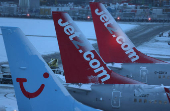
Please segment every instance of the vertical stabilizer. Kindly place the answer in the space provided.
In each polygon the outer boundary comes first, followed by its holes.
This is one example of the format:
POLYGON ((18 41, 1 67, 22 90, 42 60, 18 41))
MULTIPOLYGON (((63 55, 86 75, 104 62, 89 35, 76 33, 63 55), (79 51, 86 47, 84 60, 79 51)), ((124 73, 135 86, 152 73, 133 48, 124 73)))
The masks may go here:
POLYGON ((128 37, 122 30, 115 20, 102 3, 94 2, 90 2, 91 11, 93 19, 93 21, 97 38, 98 46, 100 54, 104 61, 108 63, 116 62, 117 63, 166 63, 166 62, 150 57, 138 51, 134 45, 128 37))
POLYGON ((35 49, 19 28, 15 27, 1 27, 3 37, 6 50, 8 59, 14 87, 18 106, 19 111, 89 111, 93 110, 92 108, 85 106, 82 104, 74 100, 63 86, 57 79, 54 75, 54 74, 48 66, 41 56, 35 49))
POLYGON ((115 84, 134 84, 139 83, 140 85, 140 82, 135 81, 117 74, 108 68, 105 63, 85 37, 68 14, 64 12, 53 12, 53 18, 57 36, 60 52, 64 70, 65 75, 67 84, 68 83, 96 83, 115 84))

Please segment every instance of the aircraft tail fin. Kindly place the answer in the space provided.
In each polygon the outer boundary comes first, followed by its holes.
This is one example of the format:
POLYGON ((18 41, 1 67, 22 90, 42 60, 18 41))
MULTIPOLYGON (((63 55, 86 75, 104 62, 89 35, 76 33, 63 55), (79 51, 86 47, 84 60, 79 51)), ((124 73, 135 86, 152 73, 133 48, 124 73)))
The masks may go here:
POLYGON ((99 51, 101 56, 105 62, 110 63, 114 62, 119 63, 166 63, 166 62, 150 57, 138 51, 132 42, 128 37, 122 30, 115 20, 102 3, 94 2, 90 2, 91 11, 97 39, 99 51))
POLYGON ((57 79, 52 71, 48 66, 41 56, 35 49, 19 28, 15 27, 1 27, 3 37, 6 50, 8 59, 14 87, 19 111, 52 111, 56 110, 61 111, 68 111, 68 109, 73 110, 71 111, 76 111, 79 109, 84 111, 88 110, 89 111, 93 111, 92 108, 86 106, 74 100, 72 97, 64 87, 57 79))
POLYGON ((119 75, 114 72, 107 67, 105 63, 95 50, 93 47, 85 37, 68 14, 64 12, 53 12, 53 18, 57 37, 63 66, 64 71, 67 84, 68 83, 95 83, 116 84, 141 84, 141 83, 119 75))

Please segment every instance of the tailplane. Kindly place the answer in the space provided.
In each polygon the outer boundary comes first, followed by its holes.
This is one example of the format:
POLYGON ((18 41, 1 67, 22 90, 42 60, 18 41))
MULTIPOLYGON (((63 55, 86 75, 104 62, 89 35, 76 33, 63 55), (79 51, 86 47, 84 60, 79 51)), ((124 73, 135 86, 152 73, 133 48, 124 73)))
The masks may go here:
POLYGON ((57 37, 61 56, 64 71, 67 84, 68 83, 95 83, 116 84, 141 84, 140 82, 124 77, 118 74, 117 74, 108 68, 105 63, 95 50, 93 47, 85 37, 68 14, 64 12, 53 12, 53 18, 57 37))
POLYGON ((122 30, 115 20, 102 3, 94 2, 90 2, 91 11, 93 19, 93 21, 97 38, 98 46, 100 54, 104 61, 108 63, 116 62, 117 63, 166 63, 166 62, 150 57, 138 51, 134 45, 128 37, 122 30))
POLYGON ((1 27, 3 37, 6 50, 8 59, 14 87, 18 106, 19 111, 81 111, 94 111, 94 109, 84 105, 74 100, 72 97, 64 87, 54 75, 54 74, 48 66, 41 56, 35 49, 19 28, 13 27, 1 27))

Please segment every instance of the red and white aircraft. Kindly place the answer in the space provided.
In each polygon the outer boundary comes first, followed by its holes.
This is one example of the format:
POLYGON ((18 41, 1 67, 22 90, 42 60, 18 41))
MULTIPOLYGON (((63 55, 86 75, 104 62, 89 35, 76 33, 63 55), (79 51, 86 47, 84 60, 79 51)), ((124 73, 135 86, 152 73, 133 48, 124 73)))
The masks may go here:
POLYGON ((67 83, 97 83, 93 84, 73 85, 71 84, 67 86, 68 90, 73 97, 84 104, 88 105, 95 108, 100 109, 107 111, 144 111, 142 110, 148 111, 152 110, 157 111, 163 110, 164 111, 169 111, 170 107, 169 102, 170 104, 169 92, 170 86, 151 85, 143 84, 140 82, 122 76, 110 70, 102 59, 97 53, 93 47, 85 37, 67 13, 61 12, 53 12, 53 18, 56 32, 60 51, 63 66, 67 83))
POLYGON ((91 13, 92 13, 93 21, 95 29, 98 45, 99 51, 101 56, 106 63, 114 63, 112 62, 119 63, 168 63, 161 60, 156 59, 146 55, 137 50, 135 46, 128 37, 122 30, 115 20, 102 3, 101 3, 93 2, 95 3, 90 3, 91 13))
POLYGON ((170 68, 169 70, 170 65, 167 62, 150 57, 138 51, 134 45, 124 32, 121 29, 114 19, 102 3, 96 3, 91 2, 90 5, 93 18, 94 25, 97 39, 99 51, 101 56, 106 63, 111 63, 109 66, 113 71, 129 78, 131 78, 151 85, 155 84, 156 85, 164 84, 165 85, 169 85, 170 77, 170 68))
POLYGON ((56 32, 57 37, 60 50, 60 53, 62 61, 64 71, 66 80, 69 83, 90 83, 88 82, 95 83, 115 84, 122 84, 126 83, 131 84, 140 84, 140 82, 127 78, 116 73, 111 70, 107 66, 100 56, 97 53, 93 47, 84 36, 77 26, 75 24, 71 18, 67 13, 61 12, 53 12, 53 16, 56 32), (75 74, 77 75, 73 77, 74 73, 75 74), (81 66, 82 67, 77 67, 77 66, 81 66), (94 73, 93 75, 90 73, 94 73))

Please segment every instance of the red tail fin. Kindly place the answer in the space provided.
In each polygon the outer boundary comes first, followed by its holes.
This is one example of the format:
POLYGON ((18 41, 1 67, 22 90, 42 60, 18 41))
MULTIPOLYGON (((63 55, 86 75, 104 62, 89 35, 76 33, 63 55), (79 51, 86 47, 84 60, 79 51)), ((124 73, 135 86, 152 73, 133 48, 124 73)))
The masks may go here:
POLYGON ((98 45, 100 54, 106 63, 107 62, 126 63, 166 63, 166 62, 147 56, 136 49, 134 45, 124 32, 121 29, 114 19, 104 6, 102 3, 92 2, 90 4, 95 30, 97 38, 98 45))
POLYGON ((106 65, 101 58, 97 53, 92 46, 84 36, 77 26, 75 24, 68 14, 63 12, 53 12, 53 18, 57 36, 63 66, 66 79, 67 83, 97 83, 116 84, 137 84, 137 83, 141 84, 141 83, 119 75, 111 71, 106 65))

